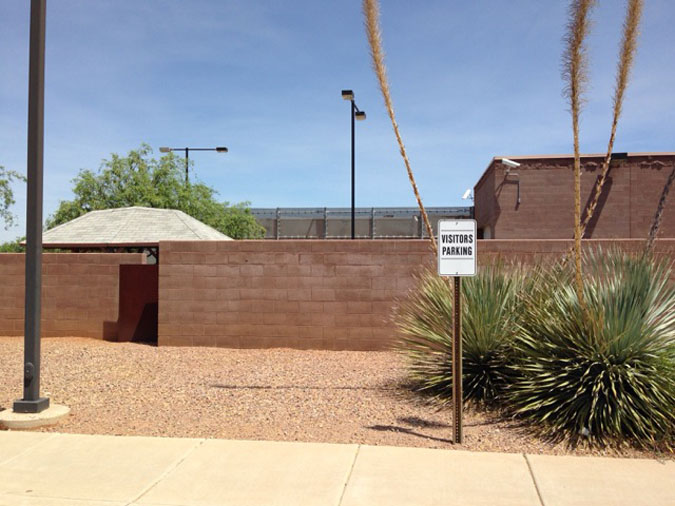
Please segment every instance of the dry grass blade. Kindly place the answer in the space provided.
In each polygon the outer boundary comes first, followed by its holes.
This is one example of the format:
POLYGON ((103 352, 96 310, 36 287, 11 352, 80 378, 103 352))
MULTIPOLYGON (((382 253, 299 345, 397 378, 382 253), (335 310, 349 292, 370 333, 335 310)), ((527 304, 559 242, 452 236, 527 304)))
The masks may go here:
POLYGON ((672 185, 675 180, 675 168, 674 168, 668 178, 664 187, 653 221, 648 238, 647 244, 645 250, 645 254, 650 254, 653 249, 654 242, 657 238, 668 194, 672 185))
POLYGON ((431 243, 434 254, 437 255, 437 247, 432 228, 420 196, 410 164, 399 130, 395 117, 393 106, 386 73, 386 67, 384 61, 384 52, 382 48, 381 33, 379 26, 379 8, 377 0, 363 0, 363 11, 366 18, 366 27, 367 33, 373 65, 385 103, 394 131, 399 147, 400 153, 403 158, 412 187, 431 243))
POLYGON ((581 178, 579 143, 579 119, 584 85, 587 81, 587 59, 585 43, 590 27, 589 13, 594 4, 594 0, 573 0, 570 6, 569 19, 565 39, 566 47, 563 57, 563 77, 566 83, 565 94, 570 101, 574 142, 574 190, 575 195, 574 214, 574 239, 576 292, 579 300, 583 302, 583 285, 581 261, 581 178))
POLYGON ((624 22, 620 58, 617 70, 615 89, 613 101, 613 120, 606 155, 603 161, 600 175, 594 187, 593 196, 587 210, 585 218, 581 227, 581 235, 583 236, 596 208, 609 171, 612 152, 616 134, 618 120, 621 114, 624 96, 630 75, 636 52, 639 32, 639 26, 643 8, 643 0, 628 0, 626 15, 624 22))

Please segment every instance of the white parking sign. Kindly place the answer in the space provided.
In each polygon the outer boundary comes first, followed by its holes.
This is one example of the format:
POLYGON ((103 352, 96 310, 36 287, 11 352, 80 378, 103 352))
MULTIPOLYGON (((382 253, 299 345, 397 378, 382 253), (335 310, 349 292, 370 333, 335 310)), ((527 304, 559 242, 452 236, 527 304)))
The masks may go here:
POLYGON ((477 226, 475 220, 440 220, 438 224, 438 273, 442 276, 474 276, 476 272, 476 264, 477 226))

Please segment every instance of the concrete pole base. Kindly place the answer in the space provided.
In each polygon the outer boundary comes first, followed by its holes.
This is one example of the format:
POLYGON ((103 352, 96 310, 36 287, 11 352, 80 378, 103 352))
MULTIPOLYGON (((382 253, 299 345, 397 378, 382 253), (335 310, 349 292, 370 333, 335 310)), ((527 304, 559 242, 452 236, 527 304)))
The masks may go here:
POLYGON ((15 430, 22 430, 36 428, 55 424, 59 421, 67 416, 70 412, 70 408, 60 405, 52 404, 49 408, 39 413, 18 413, 12 410, 8 410, 0 411, 0 427, 15 430))

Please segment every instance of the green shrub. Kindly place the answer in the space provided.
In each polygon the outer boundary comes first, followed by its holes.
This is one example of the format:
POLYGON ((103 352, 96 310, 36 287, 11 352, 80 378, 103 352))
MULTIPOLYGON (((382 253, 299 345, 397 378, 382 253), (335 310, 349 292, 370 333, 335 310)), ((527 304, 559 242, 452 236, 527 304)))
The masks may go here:
MULTIPOLYGON (((502 264, 480 268, 477 276, 462 279, 463 388, 465 400, 481 402, 491 402, 498 398, 507 383, 507 376, 511 359, 511 345, 517 331, 518 297, 524 283, 524 276, 519 268, 506 269, 502 264)), ((408 373, 416 390, 431 395, 441 401, 449 401, 452 397, 452 356, 453 296, 451 284, 434 273, 428 272, 421 276, 417 287, 400 306, 395 316, 395 322, 402 336, 398 349, 408 357, 408 373)))
POLYGON ((584 305, 580 304, 573 285, 573 266, 561 264, 548 271, 540 271, 524 300, 521 333, 515 342, 519 358, 513 385, 509 388, 508 403, 513 412, 538 425, 542 432, 554 438, 569 438, 572 443, 584 436, 597 443, 626 438, 643 445, 659 440, 672 440, 675 424, 675 288, 669 280, 670 269, 667 264, 643 257, 633 257, 617 251, 605 252, 598 250, 584 257, 584 305))

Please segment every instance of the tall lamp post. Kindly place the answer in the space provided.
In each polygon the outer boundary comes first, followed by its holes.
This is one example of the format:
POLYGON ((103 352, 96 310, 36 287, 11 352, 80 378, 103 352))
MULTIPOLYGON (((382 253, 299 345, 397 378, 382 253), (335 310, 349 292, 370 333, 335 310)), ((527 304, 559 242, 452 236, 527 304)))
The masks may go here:
POLYGON ((351 239, 355 239, 355 120, 366 120, 366 113, 357 107, 354 100, 354 92, 351 90, 342 90, 342 99, 351 101, 351 239))
POLYGON ((27 163, 27 202, 26 237, 25 294, 24 351, 24 379, 23 398, 14 402, 12 410, 16 413, 40 413, 50 407, 49 398, 40 397, 40 363, 42 242, 43 180, 44 111, 45 26, 46 22, 46 0, 32 0, 30 15, 30 37, 27 163))
POLYGON ((191 148, 189 147, 181 148, 159 147, 159 152, 166 153, 174 151, 184 151, 185 155, 185 181, 187 185, 189 181, 189 151, 215 151, 219 153, 224 153, 228 152, 228 147, 222 147, 208 148, 191 148))

